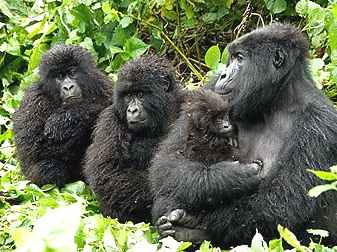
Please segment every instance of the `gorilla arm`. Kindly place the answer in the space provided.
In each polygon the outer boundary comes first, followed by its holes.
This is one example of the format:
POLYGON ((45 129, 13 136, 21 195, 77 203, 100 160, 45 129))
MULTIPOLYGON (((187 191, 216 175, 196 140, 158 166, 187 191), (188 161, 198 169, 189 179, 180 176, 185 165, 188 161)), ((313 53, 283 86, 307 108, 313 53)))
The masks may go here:
POLYGON ((69 144, 74 143, 86 136, 95 121, 93 118, 96 118, 102 109, 102 105, 98 104, 74 103, 67 103, 50 115, 46 122, 44 129, 44 134, 51 142, 65 143, 69 144))
POLYGON ((25 160, 25 157, 30 157, 36 161, 41 158, 39 156, 41 145, 44 141, 43 131, 47 119, 55 108, 53 104, 41 91, 38 84, 32 86, 26 93, 19 108, 15 113, 13 117, 14 124, 15 140, 17 147, 17 151, 19 156, 23 156, 21 160, 25 160))

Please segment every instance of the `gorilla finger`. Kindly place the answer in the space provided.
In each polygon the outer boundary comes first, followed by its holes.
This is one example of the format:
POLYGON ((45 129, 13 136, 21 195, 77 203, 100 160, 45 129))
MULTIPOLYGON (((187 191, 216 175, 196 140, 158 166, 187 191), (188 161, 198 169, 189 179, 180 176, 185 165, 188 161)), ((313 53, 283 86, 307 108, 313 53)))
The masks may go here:
POLYGON ((161 225, 160 225, 157 227, 159 232, 161 233, 162 232, 166 230, 172 230, 172 224, 169 222, 166 223, 161 225))
POLYGON ((158 238, 162 239, 166 237, 171 236, 173 237, 175 235, 175 231, 173 230, 167 230, 165 231, 161 233, 160 232, 160 237, 158 238))
POLYGON ((159 226, 163 224, 168 222, 168 220, 167 216, 161 216, 156 222, 156 226, 159 226))
POLYGON ((169 213, 168 218, 168 219, 170 222, 174 222, 179 221, 183 216, 184 218, 185 212, 183 209, 176 209, 169 213))

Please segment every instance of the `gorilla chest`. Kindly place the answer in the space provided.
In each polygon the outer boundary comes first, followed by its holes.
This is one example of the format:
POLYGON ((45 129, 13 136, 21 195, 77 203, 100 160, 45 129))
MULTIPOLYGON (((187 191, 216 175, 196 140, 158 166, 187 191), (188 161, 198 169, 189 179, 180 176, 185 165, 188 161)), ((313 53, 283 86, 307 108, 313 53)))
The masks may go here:
POLYGON ((292 121, 286 116, 279 115, 272 118, 273 120, 264 121, 260 123, 248 124, 249 125, 239 124, 238 127, 239 155, 240 161, 244 163, 248 163, 252 161, 257 159, 262 160, 264 164, 263 175, 266 175, 272 166, 277 162, 282 151, 284 149, 285 141, 290 132, 292 121))
POLYGON ((140 169, 145 168, 153 157, 153 154, 158 143, 158 139, 154 139, 149 138, 145 139, 136 139, 130 143, 129 147, 129 151, 131 162, 132 160, 132 165, 136 165, 140 169))

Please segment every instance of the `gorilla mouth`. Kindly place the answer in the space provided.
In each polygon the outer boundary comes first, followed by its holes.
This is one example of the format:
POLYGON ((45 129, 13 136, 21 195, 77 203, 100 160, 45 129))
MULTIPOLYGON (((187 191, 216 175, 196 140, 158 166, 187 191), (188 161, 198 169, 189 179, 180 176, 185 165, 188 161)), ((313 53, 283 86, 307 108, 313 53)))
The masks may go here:
POLYGON ((216 94, 217 92, 218 94, 223 96, 228 95, 232 92, 232 89, 226 89, 224 90, 215 90, 216 94))
POLYGON ((146 123, 146 119, 141 119, 143 120, 136 120, 128 121, 128 124, 129 128, 133 129, 140 128, 144 127, 144 126, 146 123))

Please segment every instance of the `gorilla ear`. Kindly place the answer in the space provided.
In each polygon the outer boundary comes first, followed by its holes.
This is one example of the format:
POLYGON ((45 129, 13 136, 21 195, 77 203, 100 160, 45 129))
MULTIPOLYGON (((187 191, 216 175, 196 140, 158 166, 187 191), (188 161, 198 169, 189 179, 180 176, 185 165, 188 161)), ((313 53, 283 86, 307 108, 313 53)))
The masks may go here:
POLYGON ((163 88, 165 92, 170 92, 173 88, 175 80, 175 78, 169 75, 169 77, 168 75, 166 79, 165 77, 165 81, 162 84, 163 88))
POLYGON ((286 53, 280 48, 277 48, 275 52, 275 54, 273 60, 273 64, 276 68, 280 68, 283 64, 285 60, 286 53))

